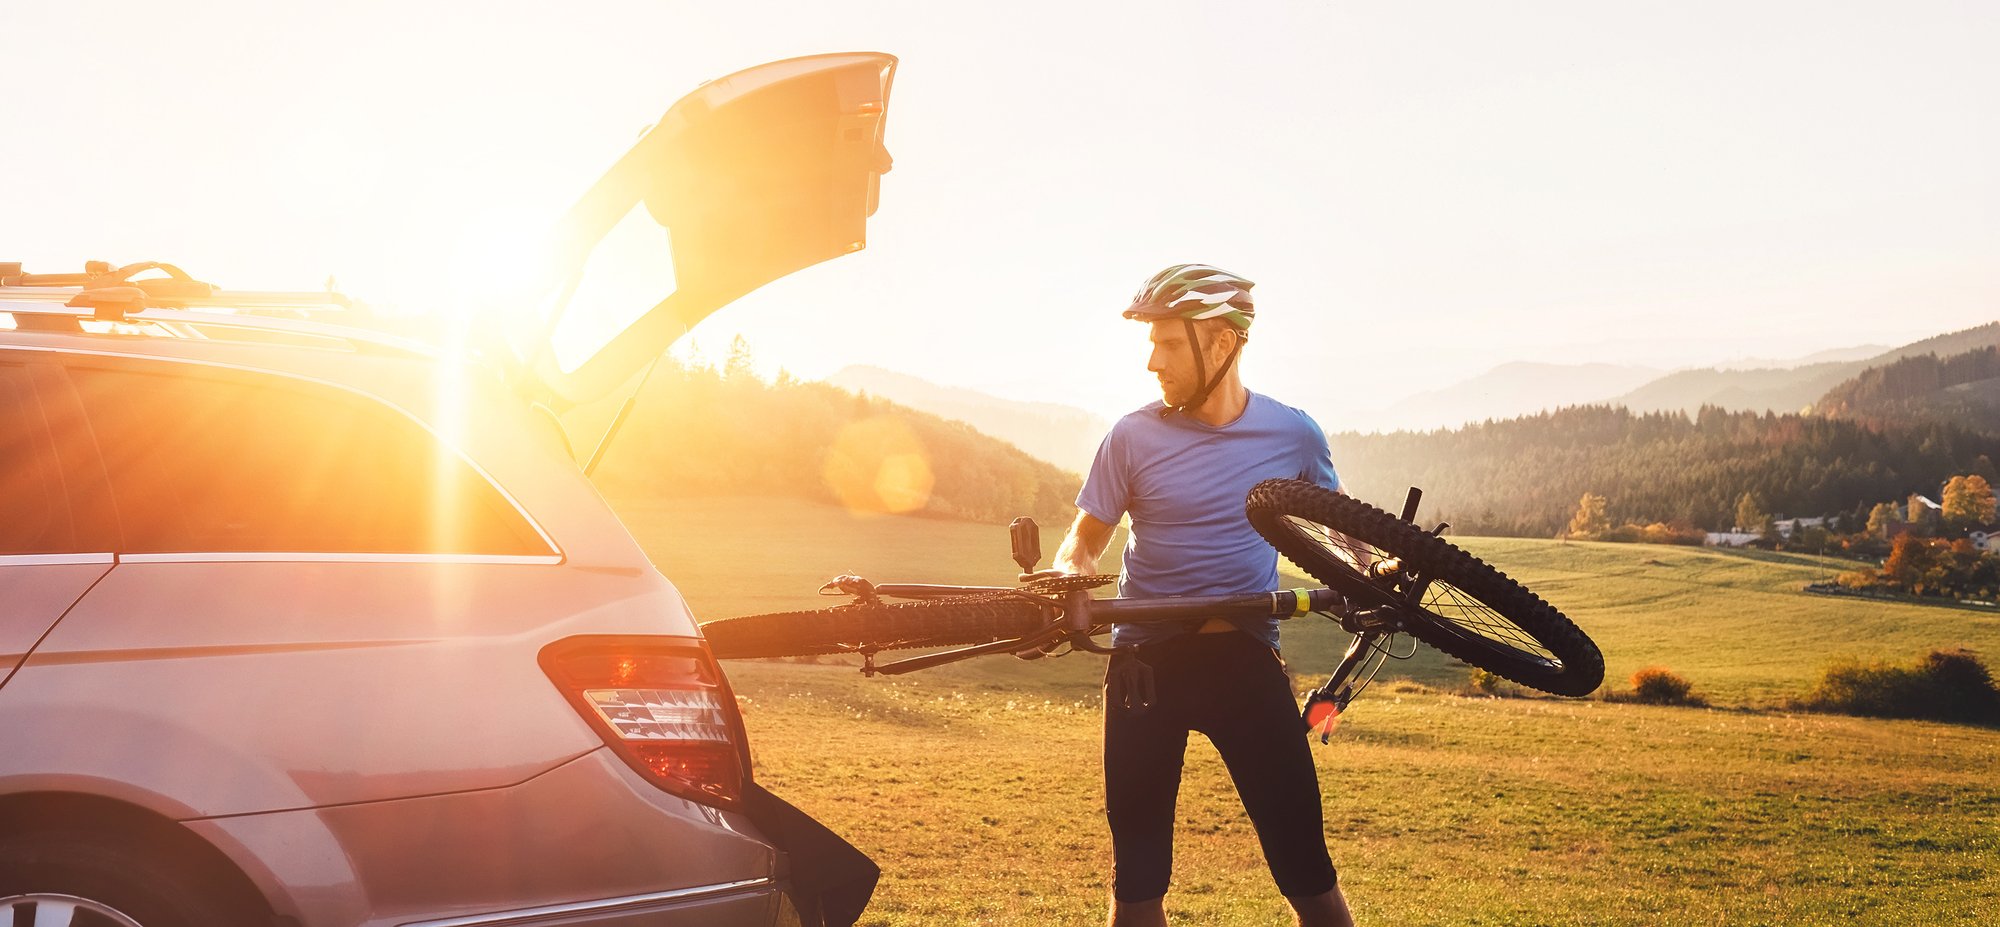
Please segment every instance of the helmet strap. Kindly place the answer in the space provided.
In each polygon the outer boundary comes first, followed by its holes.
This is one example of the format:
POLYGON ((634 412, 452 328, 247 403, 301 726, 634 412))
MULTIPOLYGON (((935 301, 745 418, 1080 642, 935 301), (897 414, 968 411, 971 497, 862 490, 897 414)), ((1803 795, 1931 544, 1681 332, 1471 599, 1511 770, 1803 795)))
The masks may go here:
POLYGON ((1190 319, 1184 319, 1190 344, 1194 353, 1197 382, 1205 383, 1196 393, 1180 406, 1163 408, 1161 412, 1162 417, 1173 412, 1186 414, 1202 405, 1227 374, 1241 347, 1243 340, 1240 332, 1231 350, 1212 379, 1206 378, 1203 350, 1194 321, 1190 319))

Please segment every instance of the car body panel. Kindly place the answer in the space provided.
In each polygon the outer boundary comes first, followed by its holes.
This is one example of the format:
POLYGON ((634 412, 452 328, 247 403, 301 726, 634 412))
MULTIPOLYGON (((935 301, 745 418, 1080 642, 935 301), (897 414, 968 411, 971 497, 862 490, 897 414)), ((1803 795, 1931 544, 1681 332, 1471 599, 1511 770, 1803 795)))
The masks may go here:
POLYGON ((781 874, 776 853, 741 816, 668 795, 641 779, 607 749, 600 748, 531 780, 505 788, 382 802, 188 821, 187 825, 233 857, 256 862, 243 868, 266 889, 279 912, 306 924, 384 926, 419 921, 485 917, 506 912, 749 882, 770 882, 781 874))
POLYGON ((21 661, 48 630, 87 590, 112 568, 112 554, 0 556, 0 687, 4 685, 21 661))
POLYGON ((201 815, 237 814, 513 785, 600 744, 535 661, 542 642, 612 628, 628 633, 661 634, 691 621, 677 595, 655 573, 626 576, 554 566, 467 563, 173 562, 119 563, 49 635, 0 694, 0 728, 42 749, 0 753, 0 782, 54 770, 126 779, 146 791, 168 795, 201 815))

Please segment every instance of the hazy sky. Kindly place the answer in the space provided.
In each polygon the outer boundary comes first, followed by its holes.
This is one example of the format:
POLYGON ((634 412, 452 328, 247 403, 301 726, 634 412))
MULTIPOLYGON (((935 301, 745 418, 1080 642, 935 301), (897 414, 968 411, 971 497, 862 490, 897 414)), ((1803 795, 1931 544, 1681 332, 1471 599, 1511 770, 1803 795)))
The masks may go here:
POLYGON ((1144 329, 1117 316, 1139 281, 1169 262, 1213 262, 1257 280, 1260 320, 1244 362, 1249 383, 1341 425, 1342 413, 1468 377, 1506 360, 1614 361, 1665 367, 1915 339, 2000 318, 2000 3, 1546 3, 628 3, 223 2, 189 5, 16 1, 5 7, 10 49, 0 60, 6 192, 0 258, 64 270, 87 259, 172 261, 222 285, 304 288, 336 273, 346 290, 380 304, 446 307, 494 285, 496 254, 570 201, 668 105, 700 81, 766 60, 830 50, 880 50, 900 56, 886 139, 895 158, 865 252, 810 269, 727 308, 695 333, 710 352, 741 331, 767 363, 818 376, 850 363, 875 363, 946 383, 1114 412, 1149 398, 1144 329))

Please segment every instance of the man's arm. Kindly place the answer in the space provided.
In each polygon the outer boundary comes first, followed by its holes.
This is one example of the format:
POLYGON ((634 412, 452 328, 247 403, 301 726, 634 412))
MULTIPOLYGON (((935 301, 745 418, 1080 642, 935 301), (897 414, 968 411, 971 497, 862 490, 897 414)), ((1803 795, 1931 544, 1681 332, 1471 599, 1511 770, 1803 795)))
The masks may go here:
POLYGON ((1096 575, 1098 561, 1104 552, 1115 530, 1115 526, 1101 521, 1083 510, 1079 510, 1076 517, 1055 556, 1051 573, 1096 575))

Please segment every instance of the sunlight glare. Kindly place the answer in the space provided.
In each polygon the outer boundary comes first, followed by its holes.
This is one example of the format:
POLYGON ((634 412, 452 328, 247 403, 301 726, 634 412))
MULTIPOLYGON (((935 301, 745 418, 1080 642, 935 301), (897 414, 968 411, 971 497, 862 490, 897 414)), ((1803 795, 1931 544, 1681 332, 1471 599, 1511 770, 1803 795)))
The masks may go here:
POLYGON ((576 371, 594 354, 677 289, 670 231, 653 220, 642 202, 632 208, 593 249, 572 294, 554 310, 559 313, 551 339, 555 360, 564 373, 576 371))

